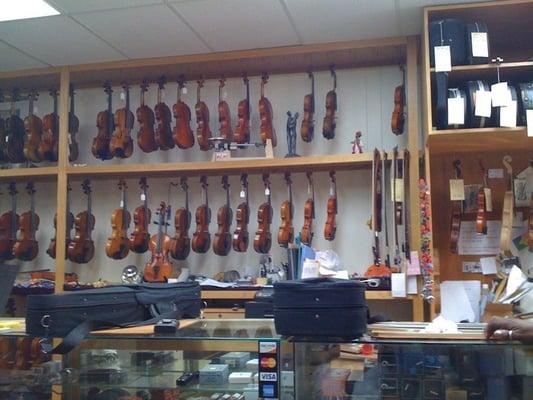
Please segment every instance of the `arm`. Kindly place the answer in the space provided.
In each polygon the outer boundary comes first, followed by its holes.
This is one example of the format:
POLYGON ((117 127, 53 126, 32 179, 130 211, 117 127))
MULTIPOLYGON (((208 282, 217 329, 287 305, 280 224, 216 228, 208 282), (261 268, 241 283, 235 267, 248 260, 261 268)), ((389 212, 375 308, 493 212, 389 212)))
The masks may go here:
POLYGON ((515 318, 510 318, 492 317, 486 328, 486 338, 492 340, 514 340, 518 340, 524 343, 533 344, 533 323, 528 322, 515 318), (513 333, 509 334, 510 330, 513 333))

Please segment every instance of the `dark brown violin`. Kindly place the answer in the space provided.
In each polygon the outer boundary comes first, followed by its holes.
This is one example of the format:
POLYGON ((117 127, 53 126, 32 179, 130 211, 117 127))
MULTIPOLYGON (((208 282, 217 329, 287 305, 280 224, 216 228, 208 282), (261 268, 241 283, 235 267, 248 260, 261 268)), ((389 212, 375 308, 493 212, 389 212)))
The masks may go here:
POLYGON ((201 101, 200 96, 201 89, 204 84, 204 79, 197 80, 198 85, 197 90, 197 102, 195 106, 195 110, 197 123, 197 138, 200 149, 205 151, 209 150, 213 146, 209 140, 211 138, 212 134, 209 127, 209 111, 207 106, 205 102, 201 101))
POLYGON ((292 243, 294 239, 294 234, 293 221, 294 211, 292 193, 292 182, 290 173, 286 172, 285 175, 285 181, 287 186, 288 194, 288 199, 284 201, 281 206, 280 212, 281 216, 281 224, 278 231, 278 236, 277 240, 279 245, 284 248, 288 247, 289 243, 292 243))
POLYGON ((485 189, 488 188, 487 183, 487 175, 484 167, 480 160, 480 166, 483 180, 482 181, 482 185, 478 192, 477 197, 477 202, 476 225, 476 233, 487 235, 487 203, 485 193, 485 189))
POLYGON ((137 133, 137 142, 141 150, 146 153, 152 152, 158 149, 158 145, 155 138, 155 133, 154 129, 155 117, 154 113, 150 107, 145 104, 145 94, 148 89, 148 84, 145 80, 141 86, 140 97, 140 106, 136 109, 136 114, 139 125, 139 129, 137 133))
POLYGON ((87 209, 77 214, 74 220, 75 235, 69 244, 67 251, 67 256, 70 261, 81 264, 83 263, 87 263, 93 258, 95 247, 92 238, 92 234, 95 224, 95 219, 92 213, 92 203, 90 182, 87 178, 82 184, 82 188, 87 197, 87 209))
POLYGON ((264 87, 267 82, 269 78, 267 74, 263 72, 261 83, 261 97, 259 103, 260 125, 260 135, 262 140, 265 145, 267 140, 267 139, 271 139, 273 148, 277 145, 277 138, 275 130, 273 123, 273 111, 272 106, 269 100, 264 95, 264 87))
POLYGON ((15 183, 11 182, 9 185, 9 193, 11 197, 11 210, 5 213, 0 216, 0 260, 11 260, 15 257, 13 253, 13 248, 17 239, 17 234, 19 227, 19 216, 17 213, 17 197, 16 199, 17 192, 15 183))
POLYGON ((76 161, 79 155, 79 147, 77 142, 76 135, 79 129, 79 120, 75 113, 75 95, 74 88, 72 84, 70 84, 69 89, 70 103, 69 118, 68 133, 69 133, 68 137, 69 161, 72 162, 76 161))
POLYGON ((232 245, 234 250, 238 252, 244 252, 248 249, 249 239, 248 226, 250 214, 248 191, 248 187, 247 174, 241 174, 241 185, 242 187, 240 197, 246 199, 241 203, 239 204, 236 210, 236 228, 233 235, 232 245))
POLYGON ((176 123, 173 133, 174 142, 181 149, 187 149, 193 147, 195 141, 193 132, 190 125, 191 117, 191 111, 189 107, 185 102, 181 100, 181 94, 185 86, 185 82, 183 78, 178 79, 177 94, 177 101, 173 106, 173 112, 176 123))
POLYGON ((158 233, 150 238, 150 250, 152 254, 151 260, 146 265, 144 271, 144 280, 150 282, 166 282, 171 277, 173 270, 173 266, 169 259, 169 253, 170 237, 162 231, 167 222, 166 220, 167 210, 166 203, 162 202, 161 203, 158 213, 158 233))
POLYGON ((11 109, 11 114, 6 123, 6 131, 4 155, 7 160, 12 163, 21 163, 25 161, 24 152, 24 148, 25 128, 23 120, 17 115, 16 116, 15 102, 19 100, 19 92, 15 89, 12 94, 11 109))
POLYGON ((123 259, 129 254, 129 240, 127 230, 129 228, 131 221, 131 216, 127 208, 127 202, 126 191, 127 187, 125 181, 120 180, 118 186, 122 196, 120 207, 114 210, 111 217, 111 222, 112 232, 106 243, 106 255, 113 259, 123 259))
POLYGON ((272 242, 270 227, 272 222, 273 214, 271 203, 271 196, 269 176, 268 174, 263 174, 263 181, 265 189, 265 195, 268 200, 259 206, 257 216, 258 228, 255 234, 253 245, 255 251, 261 254, 266 254, 270 251, 272 242))
POLYGON ((129 85, 123 83, 123 88, 125 92, 125 107, 115 111, 114 120, 115 129, 111 137, 109 147, 110 153, 112 157, 125 158, 131 157, 133 150, 133 141, 130 134, 134 124, 134 116, 130 109, 129 85))
MULTIPOLYGON (((456 200, 451 202, 451 217, 450 240, 450 251, 455 254, 457 251, 457 247, 459 238, 461 221, 462 213, 462 200, 456 200)), ((455 174, 455 179, 462 179, 461 168, 461 161, 456 159, 453 163, 455 174)))
POLYGON ((222 91, 225 85, 226 79, 222 77, 219 81, 219 101, 218 105, 219 127, 219 136, 230 142, 233 141, 233 133, 231 123, 231 114, 230 109, 228 103, 224 99, 223 93, 222 91))
POLYGON ((180 185, 185 194, 185 205, 177 210, 176 211, 174 219, 175 231, 175 237, 171 240, 170 249, 170 253, 173 258, 180 260, 184 260, 189 256, 191 245, 191 241, 189 235, 189 231, 192 217, 189 207, 189 202, 187 178, 182 176, 180 180, 180 185))
POLYGON ((323 136, 327 139, 333 139, 335 135, 336 123, 337 100, 336 90, 337 84, 337 80, 336 73, 333 67, 330 69, 333 80, 333 89, 328 92, 326 96, 326 113, 323 122, 323 136))
POLYGON ((251 112, 250 103, 249 80, 245 74, 243 80, 246 87, 246 98, 240 101, 238 105, 238 120, 237 125, 235 129, 234 136, 234 142, 241 144, 245 144, 250 142, 250 118, 251 112))
POLYGON ((307 171, 306 175, 308 180, 308 191, 309 197, 304 206, 304 223, 301 232, 301 242, 306 245, 311 246, 312 240, 314 235, 313 228, 313 221, 315 217, 314 194, 314 187, 312 179, 312 173, 307 171))
POLYGON ((171 121, 171 112, 168 106, 163 101, 163 95, 165 80, 162 76, 158 81, 157 103, 154 109, 157 122, 155 137, 157 143, 161 150, 168 150, 174 148, 175 145, 172 134, 171 121))
MULTIPOLYGON (((70 210, 70 194, 71 188, 70 184, 67 184, 66 205, 66 237, 65 241, 66 245, 65 249, 67 249, 70 243, 71 239, 71 231, 73 227, 74 221, 74 217, 70 210)), ((48 248, 46 252, 50 257, 55 258, 56 256, 56 246, 57 224, 57 212, 54 217, 54 229, 56 233, 52 239, 48 248)), ((65 259, 67 256, 65 250, 65 259)))
POLYGON ((37 97, 37 93, 33 92, 29 94, 29 115, 24 119, 24 123, 26 134, 24 146, 24 155, 27 160, 33 162, 38 162, 42 161, 38 152, 43 129, 43 125, 41 119, 34 114, 34 102, 37 97))
POLYGON ((331 180, 330 189, 330 195, 327 202, 327 216, 324 231, 324 235, 325 239, 332 242, 335 238, 337 226, 336 225, 336 216, 338 211, 337 204, 337 192, 335 172, 331 170, 329 174, 331 180))
POLYGON ((53 99, 53 112, 46 115, 43 119, 43 132, 39 146, 39 157, 43 160, 54 162, 58 160, 59 121, 58 110, 58 91, 54 89, 49 92, 53 99))
POLYGON ((130 250, 136 253, 143 253, 148 250, 150 238, 149 230, 149 226, 151 218, 151 212, 148 207, 147 192, 148 185, 145 177, 140 179, 139 184, 142 192, 141 197, 142 204, 135 209, 133 218, 134 220, 134 229, 129 240, 129 246, 130 250))
POLYGON ((216 255, 223 256, 229 254, 232 246, 232 238, 230 230, 232 222, 233 215, 230 203, 228 176, 222 176, 222 185, 226 193, 226 204, 220 207, 217 213, 217 221, 218 229, 214 236, 213 245, 213 250, 216 255))
POLYGON ((405 113, 404 109, 405 105, 405 72, 403 66, 399 67, 401 68, 403 75, 403 83, 395 88, 394 95, 394 106, 391 118, 391 130, 395 135, 399 135, 403 133, 404 129, 405 117, 405 113))
POLYGON ((203 175, 200 180, 202 186, 202 190, 204 198, 204 202, 197 209, 195 214, 196 224, 196 231, 194 232, 191 244, 192 249, 197 253, 206 253, 210 247, 211 241, 209 230, 209 225, 211 221, 211 211, 208 204, 207 183, 207 178, 203 175))
POLYGON ((309 77, 311 80, 311 93, 304 96, 304 114, 301 125, 301 137, 303 141, 307 142, 311 142, 313 138, 314 134, 314 123, 315 101, 315 93, 314 76, 312 72, 308 72, 309 77))
POLYGON ((30 210, 21 214, 19 219, 20 235, 13 248, 13 253, 16 258, 23 261, 31 261, 37 256, 39 248, 38 243, 36 239, 35 234, 39 227, 40 218, 35 212, 34 196, 35 194, 34 183, 29 182, 26 188, 27 192, 30 196, 31 202, 31 206, 30 210))
POLYGON ((104 84, 105 93, 107 94, 107 109, 98 113, 97 118, 97 124, 98 132, 92 143, 91 150, 95 158, 102 160, 108 160, 112 158, 109 148, 110 141, 112 132, 114 131, 114 121, 112 107, 112 94, 113 92, 109 83, 104 84))

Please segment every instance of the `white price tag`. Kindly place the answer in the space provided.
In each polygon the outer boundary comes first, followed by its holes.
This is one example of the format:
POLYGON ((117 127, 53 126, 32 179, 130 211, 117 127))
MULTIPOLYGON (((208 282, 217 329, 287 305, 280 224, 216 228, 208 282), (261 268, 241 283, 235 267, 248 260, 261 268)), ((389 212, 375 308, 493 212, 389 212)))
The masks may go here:
POLYGON ((246 191, 242 190, 240 192, 240 198, 245 198, 245 192, 246 191))
POLYGON ((238 234, 236 233, 233 234, 233 238, 234 240, 238 239, 238 234))
POLYGON ((451 57, 450 46, 434 46, 435 66, 435 72, 446 72, 451 71, 451 57))
POLYGON ((391 276, 391 291, 392 297, 406 297, 406 274, 404 273, 392 273, 391 276))
POLYGON ((38 106, 34 105, 33 110, 33 114, 38 114, 38 106))
POLYGON ((329 192, 330 197, 331 196, 335 195, 334 194, 334 190, 331 186, 329 192))
POLYGON ((187 87, 184 87, 181 89, 181 93, 186 95, 188 92, 187 87))
POLYGON ((473 57, 488 57, 489 54, 488 49, 488 40, 486 32, 471 32, 472 54, 473 57))
POLYGON ((268 188, 265 189, 265 194, 266 196, 270 195, 270 189, 268 188))
POLYGON ((396 182, 394 184, 394 178, 391 178, 391 201, 396 202, 403 202, 404 194, 404 183, 403 178, 396 178, 396 182))
POLYGON ((146 197, 144 193, 142 193, 140 197, 141 201, 145 201, 146 199, 146 197))
POLYGON ((223 91, 222 96, 222 97, 225 101, 227 98, 227 91, 223 91))
POLYGON ((124 203, 121 199, 120 204, 121 209, 123 206, 124 208, 124 203))
POLYGON ((500 127, 516 127, 517 123, 517 101, 513 100, 509 105, 500 108, 500 127))
POLYGON ((503 170, 502 168, 488 169, 488 178, 491 179, 502 179, 504 176, 503 170))
POLYGON ((125 92, 123 91, 121 91, 120 95, 120 99, 121 101, 125 101, 126 95, 125 97, 125 92))
POLYGON ((492 202, 492 196, 491 189, 489 188, 484 188, 485 200, 486 206, 486 210, 487 212, 491 212, 493 211, 492 202))
POLYGON ((464 98, 448 98, 448 125, 464 125, 465 112, 464 105, 465 107, 464 98))
POLYGON ((527 109, 529 110, 526 110, 527 131, 528 138, 529 137, 533 137, 533 110, 531 109, 527 109))
POLYGON ((450 187, 450 200, 453 201, 465 201, 464 180, 462 179, 450 179, 449 183, 450 187))
POLYGON ((475 116, 482 117, 491 118, 491 92, 483 90, 478 90, 475 94, 475 116))
POLYGON ((491 89, 492 107, 500 107, 507 106, 511 103, 512 99, 511 93, 508 87, 507 82, 502 82, 491 85, 491 89))

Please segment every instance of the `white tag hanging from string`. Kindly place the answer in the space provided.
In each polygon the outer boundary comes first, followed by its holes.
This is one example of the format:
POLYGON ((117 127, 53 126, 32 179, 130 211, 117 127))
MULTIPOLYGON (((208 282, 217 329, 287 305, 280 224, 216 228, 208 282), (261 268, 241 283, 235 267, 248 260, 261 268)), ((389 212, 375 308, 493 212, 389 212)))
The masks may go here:
POLYGON ((449 183, 450 189, 450 200, 453 201, 465 201, 464 180, 462 179, 450 179, 449 183))
POLYGON ((125 91, 123 89, 120 93, 120 99, 121 101, 125 101, 126 97, 125 91))
POLYGON ((451 62, 451 57, 450 46, 434 46, 435 66, 435 72, 447 72, 451 71, 452 67, 451 62))
POLYGON ((483 90, 479 90, 475 92, 475 116, 479 117, 483 117, 490 118, 491 116, 491 92, 483 90))
POLYGON ((38 106, 36 105, 34 105, 33 110, 33 114, 38 114, 38 106))
POLYGON ((330 187, 329 194, 330 192, 330 196, 333 196, 334 195, 334 191, 333 187, 330 187))
POLYGON ((143 203, 146 199, 146 197, 144 193, 141 193, 140 198, 142 202, 143 200, 143 203))
POLYGON ((511 95, 511 91, 509 90, 507 82, 501 82, 491 85, 491 89, 492 107, 504 107, 509 105, 513 100, 511 95))
POLYGON ((181 90, 181 93, 185 95, 188 93, 187 87, 184 86, 181 90))
POLYGON ((224 101, 225 100, 227 99, 227 91, 224 90, 222 93, 222 97, 224 101))
POLYGON ((517 101, 513 100, 510 104, 504 107, 500 107, 499 113, 500 125, 502 127, 517 127, 517 101))
POLYGON ((465 115, 464 108, 465 104, 464 102, 464 98, 459 97, 457 98, 448 98, 448 125, 464 125, 465 115))
POLYGON ((488 44, 487 32, 471 32, 472 54, 473 57, 489 57, 488 44))
POLYGON ((270 189, 269 188, 265 188, 265 194, 266 196, 270 195, 270 189))
POLYGON ((124 207, 124 202, 122 199, 120 202, 120 206, 121 208, 124 207))
POLYGON ((484 191, 485 196, 486 210, 487 212, 491 212, 493 211, 492 202, 492 196, 491 189, 487 187, 483 189, 485 190, 484 191))
POLYGON ((526 117, 527 129, 527 133, 528 137, 533 137, 533 111, 532 109, 528 109, 527 111, 526 109, 526 117))
POLYGON ((245 198, 246 193, 244 192, 246 191, 242 190, 240 192, 240 198, 245 198))

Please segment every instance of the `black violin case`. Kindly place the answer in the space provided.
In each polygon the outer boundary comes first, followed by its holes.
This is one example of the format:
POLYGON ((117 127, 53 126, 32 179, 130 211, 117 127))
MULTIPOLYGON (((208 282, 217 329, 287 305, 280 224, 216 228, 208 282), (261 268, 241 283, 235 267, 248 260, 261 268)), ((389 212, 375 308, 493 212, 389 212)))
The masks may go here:
POLYGON ((492 126, 492 117, 480 117, 475 115, 475 110, 476 102, 475 93, 480 90, 491 92, 491 87, 486 81, 478 80, 466 82, 465 90, 467 97, 467 117, 466 122, 469 128, 481 128, 488 127, 492 126))
POLYGON ((274 284, 274 314, 276 333, 287 336, 330 337, 357 338, 366 332, 367 320, 367 307, 365 297, 365 284, 357 281, 326 278, 314 278, 308 279, 278 282, 274 284))
POLYGON ((438 20, 430 22, 429 26, 430 66, 435 67, 434 51, 434 47, 439 46, 450 46, 451 64, 454 65, 461 65, 466 63, 467 53, 466 44, 466 26, 464 22, 458 19, 449 19, 438 20))
POLYGON ((526 110, 533 109, 533 82, 527 82, 525 83, 521 83, 518 85, 519 89, 519 97, 518 110, 520 116, 519 123, 524 126, 527 125, 526 114, 526 110))

